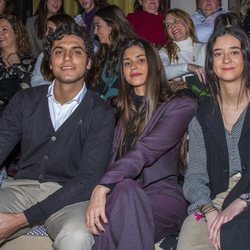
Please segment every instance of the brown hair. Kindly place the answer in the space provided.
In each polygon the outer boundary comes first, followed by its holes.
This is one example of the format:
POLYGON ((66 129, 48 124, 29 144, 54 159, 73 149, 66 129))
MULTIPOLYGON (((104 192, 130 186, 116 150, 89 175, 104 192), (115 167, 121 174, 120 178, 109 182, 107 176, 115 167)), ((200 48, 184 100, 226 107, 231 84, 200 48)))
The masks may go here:
POLYGON ((136 140, 139 135, 143 130, 151 118, 158 104, 168 100, 174 96, 174 94, 167 80, 163 66, 157 50, 153 47, 151 43, 142 39, 133 39, 128 42, 123 48, 121 52, 120 61, 120 73, 119 90, 119 94, 117 98, 117 104, 120 116, 123 121, 124 125, 124 133, 122 136, 123 140, 121 141, 120 148, 120 153, 122 149, 122 144, 125 138, 127 133, 136 133, 136 140), (150 67, 148 67, 148 73, 145 82, 145 96, 144 102, 142 106, 138 111, 132 101, 132 96, 134 92, 133 88, 126 80, 123 74, 123 68, 122 64, 123 60, 123 56, 126 50, 127 49, 132 47, 137 46, 144 49, 146 57, 148 64, 150 63, 150 67))
POLYGON ((27 32, 20 18, 16 16, 9 14, 1 14, 0 17, 0 19, 4 19, 8 21, 13 29, 16 41, 16 48, 18 56, 30 56, 31 52, 31 47, 28 36, 27 32))
MULTIPOLYGON (((37 14, 37 20, 36 18, 35 25, 36 29, 38 38, 41 39, 45 36, 47 27, 46 25, 47 17, 48 12, 47 5, 48 0, 40 0, 39 4, 35 13, 36 16, 37 14)), ((62 4, 60 9, 59 9, 58 13, 64 13, 64 1, 62 0, 62 4)))

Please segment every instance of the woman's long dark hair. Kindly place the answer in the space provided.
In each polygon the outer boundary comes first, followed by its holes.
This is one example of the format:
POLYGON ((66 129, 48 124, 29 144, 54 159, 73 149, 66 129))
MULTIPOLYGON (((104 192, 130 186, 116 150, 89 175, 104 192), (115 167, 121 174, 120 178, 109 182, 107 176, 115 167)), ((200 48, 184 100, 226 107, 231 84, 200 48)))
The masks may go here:
POLYGON ((228 27, 220 28, 213 33, 208 42, 207 47, 205 66, 206 79, 206 83, 208 84, 210 88, 215 101, 216 101, 218 97, 221 99, 220 87, 219 80, 213 69, 213 51, 214 45, 217 39, 218 38, 224 35, 230 35, 234 37, 241 42, 241 50, 243 57, 244 64, 243 73, 243 77, 241 89, 240 93, 238 98, 240 99, 247 89, 248 90, 250 87, 250 45, 249 40, 244 30, 239 27, 234 26, 228 27))
POLYGON ((100 84, 101 75, 103 66, 107 61, 107 72, 105 73, 116 76, 117 74, 116 70, 122 48, 125 43, 132 38, 135 38, 136 36, 133 30, 124 14, 120 8, 114 5, 111 5, 104 8, 99 9, 94 16, 97 16, 104 20, 111 29, 110 39, 111 43, 110 46, 105 44, 101 44, 98 52, 94 59, 93 67, 90 73, 90 78, 88 82, 94 86, 100 84))
POLYGON ((117 98, 117 104, 120 116, 123 121, 124 125, 124 132, 121 143, 120 148, 121 149, 123 141, 127 133, 135 133, 137 138, 148 123, 152 116, 158 104, 168 100, 175 95, 174 94, 167 80, 163 66, 160 58, 156 49, 148 42, 142 39, 135 39, 131 40, 124 46, 120 56, 120 69, 119 94, 117 98), (137 46, 144 49, 147 61, 150 66, 148 68, 148 73, 145 82, 145 91, 144 100, 143 104, 138 111, 132 100, 132 96, 134 92, 133 87, 127 82, 123 74, 123 68, 122 64, 123 60, 123 56, 126 50, 127 49, 132 47, 137 46), (140 113, 138 116, 138 112, 140 113))
MULTIPOLYGON (((46 22, 47 24, 47 16, 48 12, 47 5, 48 0, 40 0, 39 4, 35 13, 36 16, 37 14, 37 18, 35 22, 36 32, 37 30, 37 35, 39 39, 43 39, 46 33, 47 27, 46 22)), ((64 1, 62 0, 62 4, 60 9, 59 9, 58 13, 64 13, 64 1)))

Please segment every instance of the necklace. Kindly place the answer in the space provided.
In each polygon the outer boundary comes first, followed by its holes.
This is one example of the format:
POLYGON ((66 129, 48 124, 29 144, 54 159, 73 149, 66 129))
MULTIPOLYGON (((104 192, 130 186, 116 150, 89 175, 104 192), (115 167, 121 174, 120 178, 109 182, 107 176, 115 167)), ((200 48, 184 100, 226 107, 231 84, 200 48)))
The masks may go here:
POLYGON ((196 61, 195 50, 195 44, 196 43, 192 42, 192 46, 193 50, 192 55, 192 61, 195 62, 196 61))

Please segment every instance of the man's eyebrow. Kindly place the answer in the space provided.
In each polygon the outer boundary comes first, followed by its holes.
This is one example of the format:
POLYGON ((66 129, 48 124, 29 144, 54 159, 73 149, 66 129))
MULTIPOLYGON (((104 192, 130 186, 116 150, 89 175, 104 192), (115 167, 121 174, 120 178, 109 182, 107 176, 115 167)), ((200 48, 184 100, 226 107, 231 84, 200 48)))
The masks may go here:
MULTIPOLYGON (((85 49, 83 47, 79 46, 73 46, 69 48, 72 49, 82 49, 80 50, 85 51, 85 49)), ((57 49, 63 49, 66 47, 62 46, 54 46, 56 47, 52 48, 52 52, 53 51, 57 49)))

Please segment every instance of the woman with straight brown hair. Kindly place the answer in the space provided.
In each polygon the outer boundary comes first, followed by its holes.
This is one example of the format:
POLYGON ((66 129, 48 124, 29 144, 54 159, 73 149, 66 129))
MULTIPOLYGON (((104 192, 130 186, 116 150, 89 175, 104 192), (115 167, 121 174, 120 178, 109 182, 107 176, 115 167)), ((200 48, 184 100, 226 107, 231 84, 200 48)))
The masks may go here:
POLYGON ((186 202, 183 197, 181 188, 178 183, 178 158, 181 138, 194 114, 195 102, 192 98, 175 96, 167 81, 163 67, 157 51, 149 42, 139 39, 133 39, 126 44, 121 52, 119 64, 120 74, 119 96, 117 98, 117 107, 120 117, 116 129, 109 163, 105 174, 93 191, 86 215, 87 225, 92 234, 97 235, 93 249, 123 250, 128 249, 154 249, 154 244, 164 237, 178 230, 186 214, 186 202))

